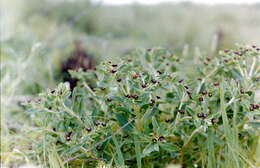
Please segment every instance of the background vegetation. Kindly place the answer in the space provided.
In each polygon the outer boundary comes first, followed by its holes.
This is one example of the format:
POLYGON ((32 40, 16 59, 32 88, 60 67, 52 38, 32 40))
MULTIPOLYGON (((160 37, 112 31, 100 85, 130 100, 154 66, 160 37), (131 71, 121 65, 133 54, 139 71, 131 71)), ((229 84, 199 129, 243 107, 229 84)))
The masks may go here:
MULTIPOLYGON (((73 48, 73 40, 81 40, 87 51, 94 54, 98 62, 109 60, 116 60, 136 48, 150 48, 154 46, 159 46, 167 48, 178 55, 185 57, 186 67, 182 70, 193 76, 194 58, 201 56, 216 56, 218 49, 233 48, 236 43, 249 44, 260 44, 260 5, 224 5, 210 6, 187 3, 173 4, 162 4, 154 6, 144 6, 136 4, 125 6, 105 6, 101 4, 84 1, 71 1, 29 0, 25 2, 13 0, 3 0, 1 4, 1 162, 11 165, 19 165, 32 162, 24 151, 30 143, 30 137, 26 136, 28 131, 34 130, 35 126, 26 114, 20 102, 30 99, 47 88, 54 88, 61 80, 59 75, 60 65, 62 61, 69 57, 73 48)), ((260 101, 256 93, 256 101, 260 101)))

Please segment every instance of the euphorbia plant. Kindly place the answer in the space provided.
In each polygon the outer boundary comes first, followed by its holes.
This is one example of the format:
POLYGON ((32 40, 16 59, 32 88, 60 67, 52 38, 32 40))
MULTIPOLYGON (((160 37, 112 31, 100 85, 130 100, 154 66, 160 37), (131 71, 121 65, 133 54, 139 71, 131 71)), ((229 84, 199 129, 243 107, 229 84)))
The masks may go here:
POLYGON ((55 149, 63 162, 70 166, 81 165, 88 167, 103 164, 115 166, 144 167, 161 167, 171 163, 189 167, 237 167, 256 166, 257 162, 256 149, 259 132, 257 120, 259 113, 259 101, 255 100, 255 91, 259 86, 259 59, 260 53, 257 47, 243 47, 233 50, 221 51, 219 56, 213 58, 207 57, 201 57, 201 64, 194 65, 192 77, 181 69, 186 66, 184 60, 164 49, 159 48, 144 50, 138 50, 130 55, 117 61, 102 62, 94 71, 82 72, 84 71, 71 72, 72 76, 79 79, 78 86, 71 92, 67 83, 62 83, 54 90, 50 90, 41 94, 39 99, 28 104, 29 112, 36 125, 40 135, 33 144, 33 148, 43 160, 47 160, 45 153, 55 149))

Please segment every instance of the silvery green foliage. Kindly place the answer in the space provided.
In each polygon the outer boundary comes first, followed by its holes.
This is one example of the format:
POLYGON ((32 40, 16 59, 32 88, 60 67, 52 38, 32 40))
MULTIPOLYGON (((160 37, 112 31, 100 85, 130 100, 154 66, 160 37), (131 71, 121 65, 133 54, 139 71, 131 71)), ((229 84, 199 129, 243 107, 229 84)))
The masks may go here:
POLYGON ((86 165, 95 167, 98 163, 111 164, 117 166, 142 167, 160 167, 173 162, 185 166, 192 167, 195 163, 200 166, 213 167, 218 166, 237 165, 241 167, 254 164, 254 159, 247 161, 247 154, 254 150, 259 132, 259 100, 255 100, 255 90, 259 89, 259 62, 260 50, 255 46, 244 46, 236 49, 221 51, 218 57, 201 57, 201 63, 192 66, 193 75, 188 74, 182 69, 187 68, 184 60, 164 49, 159 48, 144 50, 138 50, 117 61, 101 63, 94 71, 82 72, 84 71, 71 72, 72 76, 79 79, 78 86, 71 92, 67 83, 62 83, 54 90, 50 90, 41 94, 38 99, 27 104, 30 115, 37 127, 38 131, 44 133, 33 141, 33 148, 40 156, 44 157, 42 148, 43 142, 47 149, 55 146, 63 161, 71 165, 84 163, 86 165), (216 157, 223 154, 227 154, 228 158, 216 157))

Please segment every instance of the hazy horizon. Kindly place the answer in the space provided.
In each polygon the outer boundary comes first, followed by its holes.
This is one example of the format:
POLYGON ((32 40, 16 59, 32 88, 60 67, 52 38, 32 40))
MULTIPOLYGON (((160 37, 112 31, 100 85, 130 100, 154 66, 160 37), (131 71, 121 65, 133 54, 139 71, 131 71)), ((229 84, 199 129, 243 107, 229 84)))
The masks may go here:
POLYGON ((189 2, 203 4, 207 4, 211 5, 218 4, 249 4, 260 3, 260 0, 212 0, 208 1, 204 0, 148 0, 150 1, 146 0, 92 0, 94 1, 103 2, 104 4, 115 5, 124 5, 133 3, 137 3, 151 5, 157 4, 165 2, 172 2, 176 3, 181 2, 189 2))

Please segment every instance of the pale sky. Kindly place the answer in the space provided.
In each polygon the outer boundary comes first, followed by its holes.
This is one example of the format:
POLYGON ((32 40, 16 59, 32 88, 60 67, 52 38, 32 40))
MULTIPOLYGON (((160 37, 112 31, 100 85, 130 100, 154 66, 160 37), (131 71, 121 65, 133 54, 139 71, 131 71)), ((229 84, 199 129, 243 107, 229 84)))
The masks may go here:
POLYGON ((112 4, 116 5, 125 4, 129 4, 135 2, 141 3, 144 4, 157 4, 161 2, 178 2, 189 1, 197 3, 210 4, 218 4, 225 3, 239 4, 243 3, 248 4, 259 2, 260 4, 260 0, 97 0, 104 2, 106 4, 112 4))

